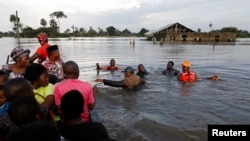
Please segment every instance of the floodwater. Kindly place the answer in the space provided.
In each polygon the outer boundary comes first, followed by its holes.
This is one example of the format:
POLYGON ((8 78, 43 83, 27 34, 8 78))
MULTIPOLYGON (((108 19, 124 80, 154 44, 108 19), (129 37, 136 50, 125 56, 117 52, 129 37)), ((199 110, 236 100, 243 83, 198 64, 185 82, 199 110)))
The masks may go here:
MULTIPOLYGON (((87 81, 94 85, 96 78, 119 80, 123 79, 123 73, 118 71, 113 73, 106 71, 100 71, 98 75, 94 66, 98 61, 100 65, 108 65, 111 58, 115 59, 117 65, 123 67, 130 66, 137 68, 138 64, 143 63, 149 73, 146 77, 146 83, 143 88, 137 91, 130 91, 98 84, 99 92, 96 96, 96 111, 107 129, 111 138, 121 141, 207 141, 207 126, 210 124, 250 124, 250 54, 249 39, 238 39, 236 45, 201 45, 197 44, 193 45, 187 44, 154 44, 150 41, 145 41, 144 38, 136 38, 134 47, 131 43, 129 38, 77 38, 74 40, 66 38, 54 39, 49 39, 50 44, 58 44, 62 57, 64 61, 73 60, 78 63, 81 71, 80 79, 87 81), (180 65, 184 59, 191 62, 192 68, 198 75, 199 81, 194 83, 184 84, 177 81, 176 77, 169 77, 161 74, 161 71, 165 69, 168 61, 174 61, 176 69, 181 69, 180 65), (215 74, 219 76, 219 81, 213 81, 204 79, 215 74)), ((12 48, 17 46, 16 39, 10 38, 0 38, 1 56, 1 64, 6 63, 6 59, 12 48)), ((33 39, 21 39, 21 47, 30 49, 32 54, 39 45, 37 41, 34 37, 33 39)))

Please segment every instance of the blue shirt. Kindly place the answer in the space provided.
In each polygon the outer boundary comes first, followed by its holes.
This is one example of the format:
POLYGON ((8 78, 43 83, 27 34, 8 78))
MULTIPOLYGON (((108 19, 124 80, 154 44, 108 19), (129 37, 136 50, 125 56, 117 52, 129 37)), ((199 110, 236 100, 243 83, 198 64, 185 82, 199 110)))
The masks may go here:
POLYGON ((8 104, 10 103, 6 101, 0 108, 0 115, 2 115, 2 114, 7 112, 8 109, 10 104, 8 104))

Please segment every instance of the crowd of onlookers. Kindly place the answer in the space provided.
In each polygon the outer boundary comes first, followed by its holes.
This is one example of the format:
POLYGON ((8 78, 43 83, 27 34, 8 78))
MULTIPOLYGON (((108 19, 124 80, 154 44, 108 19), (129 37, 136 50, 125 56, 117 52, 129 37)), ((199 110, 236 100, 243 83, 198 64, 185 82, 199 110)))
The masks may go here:
POLYGON ((77 141, 102 141, 115 140, 110 138, 106 129, 101 121, 95 121, 89 114, 94 110, 95 104, 95 94, 98 90, 98 88, 93 86, 89 83, 78 79, 79 75, 79 68, 77 63, 73 61, 62 62, 57 45, 50 45, 48 42, 48 38, 46 33, 41 33, 37 35, 38 40, 41 45, 31 57, 30 55, 30 51, 19 47, 14 48, 11 52, 10 56, 13 62, 9 63, 3 65, 0 71, 0 140, 12 141, 16 140, 37 141, 58 141, 62 140, 77 141))

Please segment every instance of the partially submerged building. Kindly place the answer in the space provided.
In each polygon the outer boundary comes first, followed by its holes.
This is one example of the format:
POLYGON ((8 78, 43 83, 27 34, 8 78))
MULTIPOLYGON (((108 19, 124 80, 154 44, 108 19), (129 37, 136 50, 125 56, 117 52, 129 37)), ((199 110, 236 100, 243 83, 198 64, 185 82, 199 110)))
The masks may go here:
POLYGON ((145 33, 146 38, 147 40, 158 41, 165 43, 215 43, 213 42, 220 43, 218 42, 225 43, 235 43, 236 39, 236 33, 222 32, 211 32, 207 33, 201 32, 197 32, 179 23, 172 23, 174 24, 169 24, 156 30, 145 33))

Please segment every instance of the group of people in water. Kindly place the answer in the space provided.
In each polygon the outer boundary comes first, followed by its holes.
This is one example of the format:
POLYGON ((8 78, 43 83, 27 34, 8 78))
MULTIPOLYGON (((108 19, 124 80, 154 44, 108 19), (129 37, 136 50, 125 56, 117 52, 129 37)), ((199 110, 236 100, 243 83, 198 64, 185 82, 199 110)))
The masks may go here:
MULTIPOLYGON (((98 91, 97 85, 93 87, 90 83, 79 79, 80 70, 76 62, 71 60, 64 62, 60 55, 59 50, 57 45, 50 45, 48 42, 48 37, 46 33, 38 33, 37 38, 41 46, 36 50, 34 54, 30 56, 30 50, 17 47, 11 51, 10 56, 14 62, 3 65, 0 71, 0 141, 5 140, 9 141, 19 139, 32 140, 32 136, 24 133, 29 130, 33 135, 46 137, 46 130, 37 130, 45 126, 49 129, 56 135, 53 141, 58 139, 75 141, 82 140, 99 140, 103 141, 114 140, 109 137, 107 130, 100 121, 94 121, 90 114, 94 109, 96 104, 95 95, 98 91), (48 122, 56 126, 47 126, 48 122), (46 125, 43 121, 47 121, 46 125)), ((124 79, 117 81, 99 78, 96 79, 95 82, 101 82, 105 85, 131 90, 140 88, 145 82, 144 76, 149 74, 146 70, 143 64, 139 64, 136 74, 134 68, 129 66, 124 69, 116 65, 115 59, 111 59, 109 65, 101 66, 96 62, 96 70, 119 71, 124 71, 124 79)), ((182 71, 175 70, 173 61, 169 61, 166 68, 162 73, 165 75, 176 76, 180 82, 193 82, 197 80, 197 76, 195 72, 191 70, 191 63, 185 60, 182 64, 182 71)), ((41 137, 41 140, 50 140, 49 138, 45 139, 41 137)))
MULTIPOLYGON (((137 72, 135 73, 133 68, 129 66, 124 69, 124 79, 119 81, 108 80, 106 79, 101 79, 99 78, 94 81, 97 82, 103 82, 105 86, 106 85, 107 85, 115 87, 121 87, 125 89, 135 89, 140 88, 141 85, 145 83, 145 81, 144 76, 148 74, 149 74, 146 70, 143 64, 139 64, 138 67, 137 72)), ((186 83, 189 82, 193 82, 197 81, 197 74, 192 70, 191 69, 191 65, 189 61, 185 60, 181 65, 182 67, 182 71, 180 71, 174 68, 174 63, 173 61, 169 61, 167 64, 167 68, 164 70, 162 72, 163 75, 174 76, 176 76, 178 81, 186 83)), ((115 65, 115 60, 113 59, 110 60, 110 64, 111 65, 107 66, 100 67, 99 63, 96 63, 96 69, 98 70, 103 69, 101 70, 116 71, 122 70, 122 68, 115 65)), ((218 78, 216 75, 206 79, 217 80, 218 78)))

